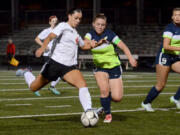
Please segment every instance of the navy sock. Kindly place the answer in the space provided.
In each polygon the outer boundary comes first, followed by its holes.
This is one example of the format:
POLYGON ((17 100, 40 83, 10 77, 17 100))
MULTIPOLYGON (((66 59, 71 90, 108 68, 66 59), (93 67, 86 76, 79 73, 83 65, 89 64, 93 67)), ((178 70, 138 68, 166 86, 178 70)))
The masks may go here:
POLYGON ((109 96, 108 97, 111 102, 112 99, 111 92, 109 92, 109 96))
POLYGON ((174 99, 179 100, 180 98, 180 87, 179 87, 175 95, 174 94, 174 99))
POLYGON ((108 97, 110 96, 104 98, 100 98, 100 101, 103 108, 104 108, 105 114, 110 114, 111 112, 110 106, 111 104, 111 99, 108 97))
POLYGON ((150 103, 159 95, 160 91, 159 91, 154 87, 156 86, 152 87, 147 96, 145 100, 144 99, 144 104, 150 103))

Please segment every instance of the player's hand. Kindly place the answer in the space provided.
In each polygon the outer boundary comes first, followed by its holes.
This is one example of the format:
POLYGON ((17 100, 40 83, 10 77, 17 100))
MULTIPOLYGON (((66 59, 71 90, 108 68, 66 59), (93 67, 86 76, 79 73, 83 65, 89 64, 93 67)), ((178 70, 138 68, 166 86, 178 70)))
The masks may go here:
POLYGON ((95 48, 97 45, 97 41, 93 40, 91 40, 90 43, 91 48, 95 48))
POLYGON ((46 53, 50 51, 49 47, 48 46, 45 50, 46 53))
POLYGON ((98 44, 109 43, 108 39, 107 41, 107 36, 105 37, 98 42, 98 44))
POLYGON ((45 51, 44 48, 40 47, 42 48, 38 48, 35 53, 36 58, 37 57, 40 57, 44 52, 45 51))
POLYGON ((133 58, 132 57, 129 61, 132 67, 137 67, 138 63, 137 65, 137 61, 133 58))

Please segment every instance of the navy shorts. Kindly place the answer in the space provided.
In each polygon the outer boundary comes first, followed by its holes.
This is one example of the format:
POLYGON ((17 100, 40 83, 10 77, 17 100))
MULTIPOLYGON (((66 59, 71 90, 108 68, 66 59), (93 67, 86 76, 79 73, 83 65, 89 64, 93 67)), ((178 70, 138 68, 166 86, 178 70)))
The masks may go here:
POLYGON ((122 69, 121 66, 117 66, 111 69, 107 69, 96 67, 94 69, 94 73, 97 72, 104 72, 108 73, 109 77, 109 79, 114 79, 121 78, 122 73, 122 69))
POLYGON ((42 76, 50 81, 54 81, 58 79, 58 77, 63 78, 64 75, 69 72, 75 69, 77 69, 77 66, 76 65, 72 66, 67 66, 59 63, 51 59, 48 59, 50 60, 46 62, 43 66, 41 70, 41 72, 42 76))
POLYGON ((180 61, 180 57, 178 55, 166 54, 161 52, 159 53, 158 54, 156 58, 156 62, 154 63, 159 64, 165 66, 170 66, 175 63, 175 62, 180 61))

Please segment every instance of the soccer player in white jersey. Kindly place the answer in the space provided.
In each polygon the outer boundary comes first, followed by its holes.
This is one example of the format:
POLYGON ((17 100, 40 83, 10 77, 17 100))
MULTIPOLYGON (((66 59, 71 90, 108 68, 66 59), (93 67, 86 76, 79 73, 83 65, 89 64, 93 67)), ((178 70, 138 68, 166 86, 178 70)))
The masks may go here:
MULTIPOLYGON (((39 33, 37 37, 35 39, 36 43, 40 45, 41 47, 43 44, 43 40, 50 34, 57 24, 58 22, 58 18, 54 15, 53 15, 49 17, 49 23, 50 27, 45 29, 39 33)), ((46 50, 43 54, 44 60, 46 62, 48 61, 50 56, 53 51, 52 49, 53 43, 54 40, 53 40, 50 42, 49 43, 46 50)), ((57 90, 55 87, 58 82, 59 82, 60 78, 60 76, 56 81, 52 81, 49 88, 48 88, 52 93, 56 95, 60 95, 60 92, 58 91, 57 90)), ((37 91, 34 93, 38 96, 40 96, 39 92, 37 91)))
POLYGON ((79 89, 79 99, 84 111, 87 111, 88 109, 92 109, 92 105, 90 93, 89 93, 86 82, 82 74, 78 68, 77 70, 77 61, 78 47, 85 50, 90 49, 94 47, 99 44, 97 42, 92 40, 90 41, 83 41, 81 37, 76 30, 76 28, 79 24, 81 20, 82 16, 82 13, 80 9, 72 9, 68 12, 67 17, 68 15, 68 21, 59 23, 48 36, 44 41, 42 46, 38 49, 37 48, 36 53, 35 52, 36 57, 40 57, 45 51, 50 41, 56 38, 57 39, 56 43, 57 43, 53 53, 49 61, 45 63, 42 69, 40 74, 35 78, 35 76, 27 69, 20 69, 16 71, 16 75, 19 76, 24 76, 25 80, 27 83, 30 89, 34 92, 40 89, 50 82, 51 81, 57 80, 58 77, 60 77, 65 81, 75 87, 79 89))
MULTIPOLYGON (((168 78, 168 75, 171 69, 175 72, 180 74, 180 8, 174 8, 172 14, 172 23, 168 24, 165 29, 163 33, 163 41, 162 43, 159 51, 156 58, 156 72, 157 80, 156 85, 151 88, 148 94, 145 99, 141 104, 141 105, 146 111, 150 112, 154 112, 154 110, 151 106, 152 101, 158 96, 165 86, 168 78)), ((180 86, 177 91, 174 95, 170 97, 170 102, 174 103, 175 104, 177 109, 180 109, 180 86)))
POLYGON ((100 90, 100 100, 101 104, 104 109, 105 115, 104 123, 111 123, 112 119, 111 110, 111 101, 120 102, 123 96, 123 87, 122 74, 121 63, 119 57, 115 51, 115 46, 121 49, 125 54, 128 58, 130 63, 133 67, 137 67, 137 62, 132 56, 130 51, 126 45, 114 32, 109 29, 106 28, 107 23, 107 19, 105 15, 103 14, 98 14, 94 17, 93 22, 93 30, 92 30, 85 35, 85 39, 89 41, 90 40, 101 41, 99 40, 104 39, 108 42, 106 42, 96 47, 91 49, 92 55, 93 55, 94 71, 95 78, 100 90))

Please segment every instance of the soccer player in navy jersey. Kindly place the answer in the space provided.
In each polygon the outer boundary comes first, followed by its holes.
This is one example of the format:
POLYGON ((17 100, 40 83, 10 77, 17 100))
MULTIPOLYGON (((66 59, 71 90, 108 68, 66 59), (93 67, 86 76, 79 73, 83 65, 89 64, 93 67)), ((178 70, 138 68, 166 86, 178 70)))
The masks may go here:
POLYGON ((88 40, 94 40, 98 42, 104 39, 106 42, 103 43, 94 48, 91 49, 92 55, 93 55, 94 71, 96 81, 100 90, 100 100, 101 104, 104 109, 106 115, 104 121, 104 123, 109 123, 112 121, 111 108, 111 100, 118 102, 122 99, 123 95, 123 91, 122 72, 121 63, 118 55, 115 51, 115 47, 113 46, 116 46, 122 50, 128 58, 130 63, 133 67, 137 67, 137 62, 132 56, 130 51, 126 45, 114 32, 109 29, 106 28, 107 23, 107 19, 105 15, 103 14, 97 14, 93 20, 93 27, 94 29, 85 35, 85 39, 88 40))
MULTIPOLYGON (((180 74, 180 30, 180 8, 174 8, 172 12, 172 23, 168 24, 163 33, 163 42, 157 55, 156 60, 156 72, 157 80, 156 85, 152 87, 144 101, 141 104, 141 105, 146 111, 150 112, 154 112, 154 110, 151 106, 152 101, 156 98, 163 89, 165 86, 167 81, 168 75, 171 69, 175 72, 180 74)), ((170 102, 175 103, 177 109, 180 109, 180 100, 179 102, 180 96, 180 86, 174 96, 170 97, 170 102)))

